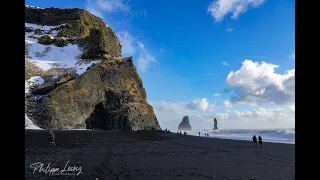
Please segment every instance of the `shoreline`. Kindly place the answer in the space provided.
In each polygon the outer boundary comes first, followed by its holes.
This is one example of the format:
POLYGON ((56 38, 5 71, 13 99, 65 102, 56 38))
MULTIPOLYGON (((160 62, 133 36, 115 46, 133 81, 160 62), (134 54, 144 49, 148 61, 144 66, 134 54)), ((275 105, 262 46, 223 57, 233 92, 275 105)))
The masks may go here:
MULTIPOLYGON (((243 138, 234 138, 222 137, 212 136, 212 135, 208 137, 201 136, 199 137, 207 138, 219 139, 232 140, 247 141, 252 142, 252 140, 250 140, 243 138)), ((264 138, 263 142, 271 143, 286 144, 291 144, 295 145, 295 141, 291 142, 293 141, 279 140, 265 140, 264 138)), ((93 131, 90 129, 61 129, 59 130, 53 130, 56 131, 93 131)), ((25 131, 37 131, 41 130, 44 131, 48 131, 50 130, 42 129, 25 129, 25 131)), ((94 130, 97 131, 118 131, 116 130, 94 130)), ((189 134, 186 136, 191 136, 198 137, 200 136, 192 134, 189 134)), ((177 134, 173 132, 169 132, 171 133, 176 135, 177 134)), ((119 132, 121 132, 120 130, 119 132)), ((183 137, 183 134, 182 135, 183 137)))
MULTIPOLYGON (((230 138, 220 137, 216 137, 212 136, 206 137, 201 136, 201 137, 206 138, 220 139, 231 140, 243 141, 252 142, 252 140, 244 139, 244 138, 242 139, 238 138, 240 139, 233 138, 235 139, 230 138)), ((263 140, 263 144, 265 142, 269 143, 284 144, 291 144, 295 145, 295 142, 286 141, 282 141, 278 140, 280 141, 274 140, 275 141, 271 140, 263 140)), ((196 135, 190 135, 190 134, 187 136, 198 136, 196 135)))

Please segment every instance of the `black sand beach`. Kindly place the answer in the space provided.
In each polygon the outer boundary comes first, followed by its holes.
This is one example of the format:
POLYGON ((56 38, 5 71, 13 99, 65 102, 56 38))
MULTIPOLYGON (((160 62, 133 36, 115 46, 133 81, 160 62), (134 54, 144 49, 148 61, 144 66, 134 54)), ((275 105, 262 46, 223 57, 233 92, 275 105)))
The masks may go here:
MULTIPOLYGON (((179 180, 208 179, 253 180, 284 180, 295 179, 295 144, 289 144, 265 143, 263 148, 252 148, 253 143, 248 141, 230 140, 210 138, 190 136, 184 137, 178 137, 175 133, 165 134, 160 131, 146 131, 130 132, 108 131, 96 131, 96 135, 92 135, 92 131, 78 130, 71 131, 67 130, 54 131, 56 138, 56 147, 50 147, 48 143, 49 131, 25 130, 25 176, 27 180, 40 179, 69 179, 104 180, 119 179, 138 180, 145 179, 152 180, 156 179, 179 180), (82 173, 78 175, 59 175, 51 176, 50 175, 30 167, 32 163, 42 162, 45 170, 50 162, 50 168, 58 168, 63 169, 68 161, 67 167, 76 166, 82 168, 82 173)), ((78 173, 79 169, 72 172, 78 173)))

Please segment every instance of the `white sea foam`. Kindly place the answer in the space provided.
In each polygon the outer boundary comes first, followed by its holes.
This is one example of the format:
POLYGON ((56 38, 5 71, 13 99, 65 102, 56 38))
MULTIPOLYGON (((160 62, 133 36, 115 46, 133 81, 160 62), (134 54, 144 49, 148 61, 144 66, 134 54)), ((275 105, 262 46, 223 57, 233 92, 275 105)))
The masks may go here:
POLYGON ((208 133, 211 138, 231 139, 240 140, 245 140, 252 141, 253 134, 257 136, 256 137, 260 136, 262 137, 264 142, 270 142, 285 143, 294 144, 295 142, 295 129, 293 128, 289 128, 287 129, 228 129, 214 130, 202 129, 190 131, 188 131, 189 136, 190 135, 199 136, 199 131, 201 136, 204 136, 205 133, 208 133))

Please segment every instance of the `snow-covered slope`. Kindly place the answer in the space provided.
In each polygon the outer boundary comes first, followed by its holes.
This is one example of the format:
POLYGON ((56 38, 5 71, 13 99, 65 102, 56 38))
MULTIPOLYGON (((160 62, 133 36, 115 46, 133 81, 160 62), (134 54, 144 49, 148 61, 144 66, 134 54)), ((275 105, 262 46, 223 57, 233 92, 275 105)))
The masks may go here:
POLYGON ((32 120, 31 121, 27 115, 26 113, 25 116, 25 129, 31 129, 44 130, 40 128, 33 123, 32 120))
MULTIPOLYGON (((31 28, 33 31, 25 33, 26 55, 30 60, 31 62, 35 62, 38 67, 44 71, 46 71, 52 68, 64 68, 68 71, 75 70, 77 74, 81 75, 83 73, 94 63, 98 63, 102 60, 88 60, 78 59, 82 52, 81 48, 76 44, 69 44, 63 47, 58 47, 54 45, 45 45, 38 43, 38 38, 44 35, 48 35, 52 39, 56 38, 56 36, 60 31, 52 29, 56 28, 60 26, 43 26, 35 24, 25 23, 25 27, 31 28), (38 29, 42 30, 41 35, 34 32, 37 28, 38 29)), ((25 81, 25 92, 26 96, 32 92, 34 88, 44 83, 44 79, 40 76, 34 76, 29 79, 25 81)), ((25 118, 25 128, 28 129, 41 129, 36 126, 28 116, 26 113, 25 118)), ((55 76, 52 78, 56 78, 59 76, 55 76)), ((61 26, 65 24, 59 25, 61 26)))
POLYGON ((45 8, 37 7, 38 6, 25 5, 25 7, 37 9, 43 9, 45 8))
POLYGON ((36 38, 46 35, 50 36, 51 40, 55 38, 59 31, 53 29, 58 27, 64 25, 64 24, 57 26, 43 26, 29 23, 25 23, 25 26, 34 30, 39 29, 44 32, 40 35, 35 33, 34 31, 25 33, 25 41, 28 51, 27 57, 29 57, 31 61, 35 62, 41 69, 45 71, 50 69, 54 67, 75 69, 79 75, 84 72, 85 72, 86 68, 92 65, 92 63, 97 63, 101 60, 82 60, 78 58, 82 53, 81 48, 76 44, 69 44, 63 47, 58 47, 54 45, 46 45, 40 44, 36 38))
MULTIPOLYGON (((29 79, 25 81, 25 94, 26 96, 31 92, 33 88, 44 83, 44 79, 40 76, 34 76, 29 79)), ((34 124, 32 120, 29 118, 27 114, 25 114, 25 129, 42 129, 40 128, 34 124)))
POLYGON ((25 81, 25 93, 26 95, 30 93, 34 87, 40 85, 44 83, 44 79, 40 76, 34 76, 29 79, 25 81))

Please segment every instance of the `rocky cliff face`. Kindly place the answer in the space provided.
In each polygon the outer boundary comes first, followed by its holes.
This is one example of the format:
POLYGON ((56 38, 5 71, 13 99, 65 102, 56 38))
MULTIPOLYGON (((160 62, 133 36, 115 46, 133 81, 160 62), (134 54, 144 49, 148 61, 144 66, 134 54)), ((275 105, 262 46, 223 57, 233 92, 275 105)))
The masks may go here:
POLYGON ((186 117, 183 117, 182 122, 179 124, 178 129, 180 131, 191 131, 192 129, 192 128, 189 122, 188 116, 184 116, 186 117))
POLYGON ((95 16, 84 10, 75 8, 76 9, 70 9, 48 8, 44 9, 34 8, 25 7, 25 22, 34 24, 52 26, 63 25, 53 30, 58 30, 57 37, 71 38, 72 40, 76 40, 83 50, 83 59, 89 59, 106 57, 113 56, 121 56, 121 44, 118 39, 113 30, 105 24, 101 18, 95 16))
MULTIPOLYGON (((85 10, 77 9, 63 9, 51 8, 45 9, 27 8, 26 6, 25 11, 26 23, 42 25, 60 25, 45 31, 40 29, 37 32, 50 34, 52 30, 57 32, 56 36, 47 38, 40 39, 42 35, 35 36, 38 40, 39 46, 44 47, 56 48, 58 52, 64 52, 67 48, 71 48, 75 45, 79 46, 82 50, 78 57, 76 64, 81 64, 84 60, 89 65, 73 68, 69 68, 63 71, 53 71, 52 68, 42 73, 40 77, 30 78, 28 83, 37 79, 32 88, 26 86, 26 104, 28 117, 32 120, 34 124, 44 129, 98 128, 108 130, 138 130, 161 129, 153 110, 152 106, 148 104, 146 92, 143 86, 142 81, 137 72, 132 57, 125 58, 121 56, 121 45, 112 29, 105 24, 101 19, 92 15, 85 10), (57 46, 54 40, 59 39, 65 41, 65 45, 57 46)), ((26 32, 31 33, 37 29, 26 27, 26 32)), ((26 43, 31 40, 26 38, 26 43)))

